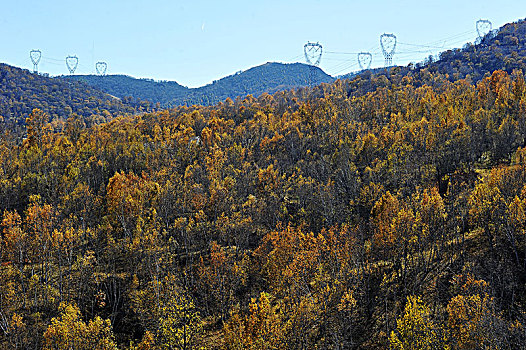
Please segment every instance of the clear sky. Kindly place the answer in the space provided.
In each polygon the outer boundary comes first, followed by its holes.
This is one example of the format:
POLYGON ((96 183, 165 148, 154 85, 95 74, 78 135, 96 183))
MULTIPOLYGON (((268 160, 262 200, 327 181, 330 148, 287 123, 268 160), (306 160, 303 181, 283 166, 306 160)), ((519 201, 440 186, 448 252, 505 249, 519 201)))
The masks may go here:
POLYGON ((304 62, 303 45, 308 41, 319 41, 324 50, 320 67, 332 76, 358 70, 356 52, 369 51, 373 53, 373 66, 384 66, 378 37, 383 33, 394 33, 398 39, 397 52, 394 57, 394 64, 417 62, 448 47, 460 47, 476 38, 475 22, 479 19, 490 19, 494 28, 526 17, 526 0, 470 1, 451 0, 419 1, 291 0, 234 1, 174 0, 90 0, 86 1, 38 0, 0 0, 0 62, 26 68, 33 68, 28 54, 31 49, 40 49, 43 55, 38 70, 53 75, 67 74, 64 58, 70 54, 80 57, 76 74, 95 73, 94 62, 105 61, 108 65, 108 74, 122 74, 159 80, 174 80, 185 86, 194 87, 204 85, 222 77, 269 61, 286 62, 304 62))

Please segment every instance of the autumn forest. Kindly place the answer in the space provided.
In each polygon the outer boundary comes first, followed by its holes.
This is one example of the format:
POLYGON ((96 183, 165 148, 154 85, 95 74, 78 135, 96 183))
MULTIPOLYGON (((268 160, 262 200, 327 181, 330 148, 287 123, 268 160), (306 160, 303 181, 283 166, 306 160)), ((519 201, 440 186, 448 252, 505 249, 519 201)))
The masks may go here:
MULTIPOLYGON (((526 52, 526 22, 520 21, 501 28, 498 34, 479 44, 444 53, 438 61, 359 74, 347 80, 267 94, 229 99, 211 106, 183 106, 154 110, 140 103, 90 101, 98 110, 94 113, 77 98, 75 106, 23 105, 4 99, 4 111, 16 111, 0 119, 0 349, 518 349, 526 347, 526 52)), ((9 84, 2 84, 2 94, 8 94, 9 84)))

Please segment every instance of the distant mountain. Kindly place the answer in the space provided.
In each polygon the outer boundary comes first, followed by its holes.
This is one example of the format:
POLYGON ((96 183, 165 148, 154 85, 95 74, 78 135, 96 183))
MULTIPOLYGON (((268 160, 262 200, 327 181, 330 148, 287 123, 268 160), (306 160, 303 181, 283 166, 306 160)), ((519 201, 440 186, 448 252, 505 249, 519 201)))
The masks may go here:
POLYGON ((74 75, 70 76, 61 76, 62 79, 80 81, 85 83, 109 94, 116 97, 123 98, 128 96, 150 101, 155 103, 159 102, 162 106, 169 105, 175 99, 185 96, 189 93, 190 89, 181 85, 174 81, 155 81, 151 79, 139 79, 124 75, 108 75, 104 76, 94 75, 74 75))
MULTIPOLYGON (((88 125, 105 121, 118 114, 134 113, 142 107, 131 99, 121 100, 81 82, 74 82, 32 73, 27 70, 0 63, 0 115, 5 123, 22 125, 33 109, 38 108, 47 113, 50 121, 64 120, 74 113, 83 118, 88 125)), ((149 109, 146 104, 143 109, 149 109)))
MULTIPOLYGON (((154 81, 150 79, 138 79, 122 75, 97 76, 93 75, 82 75, 64 76, 63 79, 81 81, 114 96, 122 98, 128 96, 157 103, 166 106, 199 104, 210 105, 231 98, 248 95, 258 96, 264 93, 269 93, 301 87, 308 86, 310 82, 310 66, 300 63, 287 64, 277 63, 267 63, 223 78, 205 86, 197 88, 186 88, 175 82, 163 81, 154 81)), ((317 67, 314 69, 313 84, 328 83, 336 80, 317 67)))
POLYGON ((264 93, 273 93, 294 88, 308 86, 310 81, 310 70, 314 68, 313 84, 329 83, 336 80, 319 68, 300 63, 286 64, 269 62, 265 64, 251 68, 245 71, 223 78, 208 85, 192 90, 190 94, 184 98, 175 99, 175 104, 213 104, 228 98, 234 98, 238 96, 252 95, 256 97, 264 93))

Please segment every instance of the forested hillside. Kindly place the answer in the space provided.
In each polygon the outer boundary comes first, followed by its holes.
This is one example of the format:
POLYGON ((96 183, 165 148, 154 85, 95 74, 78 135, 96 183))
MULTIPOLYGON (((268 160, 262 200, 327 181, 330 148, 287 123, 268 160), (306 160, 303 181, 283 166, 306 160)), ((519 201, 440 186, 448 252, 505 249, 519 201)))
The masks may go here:
POLYGON ((351 76, 350 95, 361 95, 374 91, 379 87, 387 87, 393 84, 398 85, 408 81, 416 86, 429 85, 434 87, 434 74, 438 73, 445 76, 452 82, 465 79, 470 83, 475 84, 483 78, 488 76, 496 70, 502 70, 510 74, 515 70, 526 71, 526 26, 523 20, 513 23, 509 23, 485 36, 477 46, 471 43, 465 44, 463 48, 445 51, 439 55, 440 60, 434 61, 432 56, 426 61, 402 67, 394 67, 396 74, 391 76, 391 70, 374 69, 351 76), (391 80, 393 76, 396 80, 391 80))
MULTIPOLYGON (((228 98, 244 97, 249 94, 257 97, 264 93, 272 93, 310 85, 310 67, 305 64, 297 63, 293 64, 267 63, 262 65, 225 77, 205 86, 197 88, 186 88, 175 82, 162 81, 158 82, 146 79, 135 79, 130 77, 118 75, 99 76, 91 75, 82 75, 64 76, 65 79, 82 81, 117 97, 124 97, 128 96, 161 104, 165 107, 170 106, 200 104, 205 105, 212 105, 223 101, 228 98)), ((313 84, 329 83, 335 79, 316 67, 313 84)))
POLYGON ((243 98, 247 95, 252 95, 258 97, 264 93, 273 93, 306 86, 310 84, 317 85, 323 83, 329 83, 335 80, 319 68, 300 63, 289 64, 273 63, 267 63, 263 65, 251 68, 245 71, 223 78, 203 87, 195 89, 188 96, 176 98, 172 101, 172 105, 190 105, 194 104, 211 105, 223 101, 227 98, 235 99, 237 97, 243 98), (313 80, 311 83, 310 69, 314 69, 313 80))
POLYGON ((149 109, 151 104, 138 101, 129 98, 122 100, 118 99, 82 83, 66 81, 62 79, 49 77, 32 73, 26 70, 0 63, 0 116, 15 129, 17 125, 22 125, 33 109, 37 108, 45 112, 48 117, 47 123, 54 120, 55 124, 65 120, 73 114, 80 116, 89 125, 107 121, 118 115, 149 109))
MULTIPOLYGON (((498 63, 481 45, 471 57, 458 65, 434 63, 421 67, 391 68, 382 74, 242 99, 228 99, 214 106, 180 107, 116 119, 87 128, 71 117, 59 133, 48 124, 49 116, 35 109, 27 120, 27 138, 21 142, 4 128, 0 140, 0 347, 7 349, 446 349, 522 349, 526 347, 526 86, 521 56, 514 50, 502 55, 502 68, 491 71, 498 63), (479 80, 473 73, 455 77, 469 62, 480 62, 479 80)), ((526 23, 511 24, 520 44, 526 23)))
POLYGON ((64 79, 83 82, 109 94, 121 98, 130 97, 139 98, 142 100, 147 100, 154 103, 159 103, 164 106, 172 103, 174 99, 182 97, 189 93, 189 89, 180 85, 176 82, 170 81, 156 81, 149 79, 138 79, 124 75, 107 75, 103 76, 97 75, 74 75, 70 76, 63 76, 64 79))

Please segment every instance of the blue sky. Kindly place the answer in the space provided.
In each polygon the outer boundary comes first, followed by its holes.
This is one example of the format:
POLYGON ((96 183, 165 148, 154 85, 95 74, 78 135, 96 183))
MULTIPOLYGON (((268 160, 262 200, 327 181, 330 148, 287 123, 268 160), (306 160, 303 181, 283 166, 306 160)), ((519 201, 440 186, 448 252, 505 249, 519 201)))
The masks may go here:
POLYGON ((108 65, 108 74, 127 74, 131 76, 175 81, 190 87, 200 86, 222 77, 269 61, 288 62, 304 62, 303 45, 308 41, 320 41, 325 52, 319 66, 331 75, 341 74, 358 69, 356 52, 369 51, 373 53, 373 66, 384 66, 378 38, 384 32, 396 34, 398 39, 397 52, 394 57, 394 64, 417 62, 448 47, 459 47, 476 38, 475 23, 480 18, 492 20, 493 28, 526 17, 526 1, 451 1, 353 1, 281 0, 252 1, 154 0, 147 1, 127 0, 55 1, 51 0, 27 1, 1 0, 0 21, 0 61, 24 68, 33 68, 28 55, 31 49, 40 49, 43 55, 38 70, 53 75, 67 74, 64 58, 71 54, 79 57, 78 74, 94 73, 96 61, 105 61, 108 65))

